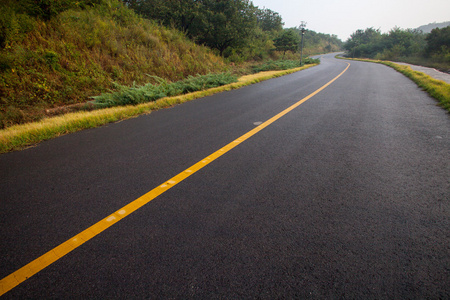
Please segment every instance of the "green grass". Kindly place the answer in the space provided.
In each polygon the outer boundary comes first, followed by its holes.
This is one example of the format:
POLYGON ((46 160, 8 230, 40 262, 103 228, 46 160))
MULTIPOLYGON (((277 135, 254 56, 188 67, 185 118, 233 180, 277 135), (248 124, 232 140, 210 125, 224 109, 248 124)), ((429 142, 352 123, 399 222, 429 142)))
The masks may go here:
POLYGON ((157 82, 157 84, 148 83, 148 84, 141 86, 134 85, 130 87, 116 84, 117 92, 106 93, 99 96, 91 97, 95 100, 90 103, 97 108, 119 106, 130 105, 134 105, 154 101, 161 98, 170 97, 211 88, 220 86, 237 81, 237 77, 229 73, 223 73, 219 74, 214 74, 191 76, 183 80, 179 81, 173 83, 158 77, 153 77, 157 82))
MULTIPOLYGON (((285 70, 300 67, 300 61, 298 60, 269 60, 269 61, 262 63, 264 64, 257 65, 252 67, 252 71, 255 73, 266 71, 275 70, 285 70)), ((317 59, 307 58, 306 57, 302 63, 307 64, 317 63, 320 61, 317 59)))
POLYGON ((427 67, 434 68, 444 72, 450 72, 450 54, 448 54, 447 57, 438 57, 436 56, 431 58, 417 57, 400 57, 395 60, 395 61, 400 62, 427 67))
MULTIPOLYGON (((344 58, 345 59, 376 63, 383 64, 393 68, 404 75, 409 78, 425 91, 432 97, 438 100, 440 106, 450 112, 450 84, 440 80, 435 79, 425 73, 413 70, 410 66, 400 65, 389 61, 385 61, 366 59, 358 59, 344 58)), ((337 56, 337 58, 342 58, 342 57, 337 56)))
POLYGON ((272 78, 278 77, 305 69, 316 65, 316 63, 297 68, 281 71, 270 71, 241 77, 238 82, 187 94, 173 97, 167 97, 151 102, 142 104, 108 108, 87 112, 86 111, 67 114, 50 118, 46 118, 37 122, 13 126, 0 130, 0 153, 22 149, 28 146, 62 135, 84 129, 96 127, 109 123, 133 117, 159 109, 175 105, 217 93, 238 88, 266 80, 272 78))
POLYGON ((190 75, 226 72, 229 68, 223 59, 214 54, 210 49, 197 45, 188 39, 179 31, 161 26, 155 22, 142 18, 126 7, 118 0, 103 0, 91 7, 68 9, 45 21, 16 11, 0 2, 0 12, 6 10, 7 14, 0 14, 0 128, 4 128, 17 124, 40 120, 48 115, 47 111, 60 107, 84 103, 93 95, 99 95, 115 88, 111 83, 116 81, 119 85, 130 86, 134 82, 138 85, 146 84, 149 80, 148 75, 161 77, 168 81, 179 81, 190 75))

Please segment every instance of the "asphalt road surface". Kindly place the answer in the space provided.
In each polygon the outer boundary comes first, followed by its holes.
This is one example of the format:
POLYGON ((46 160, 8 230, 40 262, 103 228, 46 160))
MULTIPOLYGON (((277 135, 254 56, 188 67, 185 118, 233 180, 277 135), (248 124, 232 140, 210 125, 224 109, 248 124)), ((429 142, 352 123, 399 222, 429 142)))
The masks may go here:
MULTIPOLYGON (((450 298, 450 116, 411 81, 391 68, 379 64, 351 61, 348 70, 324 90, 142 207, 4 294, 4 299, 83 299, 96 298, 153 299, 346 298, 351 299, 450 298)), ((348 62, 324 55, 319 66, 237 90, 221 93, 133 119, 61 137, 22 151, 0 155, 0 278, 4 278, 208 156, 315 91, 345 70, 348 62)))

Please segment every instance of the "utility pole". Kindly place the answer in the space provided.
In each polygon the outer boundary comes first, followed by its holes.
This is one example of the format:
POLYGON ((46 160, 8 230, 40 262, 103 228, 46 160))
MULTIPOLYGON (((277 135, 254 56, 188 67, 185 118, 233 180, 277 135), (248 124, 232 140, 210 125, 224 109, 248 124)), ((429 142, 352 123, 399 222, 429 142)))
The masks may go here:
POLYGON ((303 21, 301 21, 301 24, 299 28, 301 31, 301 50, 300 63, 301 67, 303 64, 302 60, 303 54, 303 42, 304 34, 306 30, 306 28, 305 28, 307 23, 303 21))

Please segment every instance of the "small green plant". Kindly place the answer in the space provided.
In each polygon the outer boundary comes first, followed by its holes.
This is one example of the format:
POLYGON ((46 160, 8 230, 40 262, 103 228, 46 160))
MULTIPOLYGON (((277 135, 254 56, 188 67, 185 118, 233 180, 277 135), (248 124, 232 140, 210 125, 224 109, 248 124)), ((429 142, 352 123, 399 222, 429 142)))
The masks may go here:
POLYGON ((57 67, 59 60, 59 56, 56 52, 52 51, 45 51, 45 53, 43 55, 45 61, 50 68, 54 69, 57 67))
POLYGON ((115 83, 117 91, 103 94, 99 96, 92 97, 94 100, 90 102, 97 108, 130 105, 134 105, 153 101, 165 97, 170 97, 220 86, 237 81, 237 77, 229 73, 223 73, 219 74, 214 74, 191 76, 184 80, 171 83, 163 79, 156 76, 150 76, 158 83, 156 84, 149 83, 140 87, 135 84, 131 87, 125 86, 115 83))
MULTIPOLYGON (((253 66, 252 69, 254 73, 265 71, 280 70, 285 70, 300 67, 300 61, 294 60, 280 60, 272 61, 274 60, 270 60, 260 65, 253 66)), ((318 59, 307 58, 305 59, 304 60, 304 64, 315 64, 320 62, 320 60, 318 59)))

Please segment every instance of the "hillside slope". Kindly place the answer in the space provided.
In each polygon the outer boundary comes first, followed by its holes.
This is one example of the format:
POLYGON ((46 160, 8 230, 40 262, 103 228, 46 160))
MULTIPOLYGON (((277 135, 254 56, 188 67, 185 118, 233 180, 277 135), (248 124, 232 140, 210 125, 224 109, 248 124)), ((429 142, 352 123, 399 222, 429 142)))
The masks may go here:
POLYGON ((208 48, 196 45, 178 31, 165 28, 149 20, 143 19, 126 7, 119 0, 92 0, 78 1, 64 0, 69 5, 64 9, 53 11, 51 15, 34 15, 22 3, 33 3, 25 0, 7 1, 0 3, 0 93, 0 128, 15 124, 39 119, 51 112, 51 108, 84 102, 91 97, 112 88, 112 82, 128 85, 151 82, 152 78, 146 75, 158 76, 168 80, 179 80, 189 75, 204 74, 224 71, 226 67, 223 59, 213 54, 208 48))
POLYGON ((417 28, 417 30, 421 30, 424 33, 430 33, 433 29, 438 28, 444 28, 448 26, 450 26, 450 21, 447 22, 437 23, 436 22, 425 25, 423 25, 417 28))

